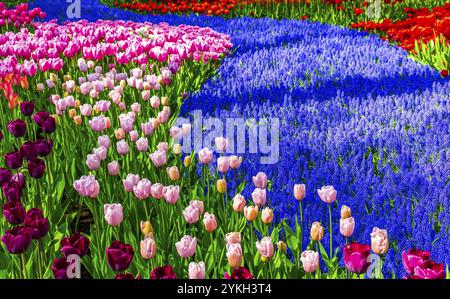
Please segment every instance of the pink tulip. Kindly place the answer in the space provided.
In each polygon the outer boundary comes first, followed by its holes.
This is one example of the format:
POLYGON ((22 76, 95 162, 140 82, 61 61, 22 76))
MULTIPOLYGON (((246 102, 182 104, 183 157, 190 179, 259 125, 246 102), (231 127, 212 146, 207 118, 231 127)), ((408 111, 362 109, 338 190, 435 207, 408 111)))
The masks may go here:
POLYGON ((137 199, 142 200, 147 198, 150 196, 151 188, 151 182, 147 179, 141 179, 133 188, 133 192, 137 199))
POLYGON ((318 253, 311 250, 307 250, 303 252, 302 252, 300 260, 301 260, 303 268, 306 273, 312 273, 316 271, 319 265, 319 257, 318 253))
POLYGON ((142 131, 145 136, 149 136, 150 135, 154 132, 154 128, 152 124, 152 122, 145 122, 147 123, 143 123, 141 126, 142 131))
POLYGON ((96 109, 101 112, 107 112, 110 108, 111 102, 103 100, 99 101, 95 104, 96 109))
POLYGON ((120 166, 118 162, 117 161, 113 161, 109 163, 107 167, 108 169, 108 174, 112 176, 117 176, 119 174, 120 170, 120 166))
POLYGON ((96 176, 90 175, 88 176, 83 176, 78 180, 74 181, 73 185, 75 190, 79 193, 80 196, 91 197, 89 198, 94 198, 98 197, 99 193, 99 184, 95 177, 96 176))
POLYGON ((245 197, 240 194, 236 194, 233 199, 233 210, 236 212, 242 212, 246 204, 246 202, 245 197))
POLYGON ((222 137, 216 137, 215 139, 215 143, 217 152, 224 153, 226 150, 228 146, 228 140, 226 138, 222 137))
POLYGON ((306 186, 303 184, 295 184, 294 187, 294 197, 299 201, 303 200, 305 198, 306 194, 306 186))
POLYGON ((323 186, 322 188, 317 190, 319 196, 322 201, 329 204, 333 203, 336 199, 337 195, 337 192, 333 186, 323 186))
POLYGON ((140 242, 140 252, 143 258, 146 260, 152 259, 156 254, 156 249, 157 251, 156 244, 156 243, 153 237, 151 236, 146 236, 145 239, 140 242))
POLYGON ((99 146, 101 147, 96 148, 93 150, 93 154, 97 156, 98 159, 102 161, 106 159, 107 155, 107 148, 103 146, 99 146))
POLYGON ((123 208, 121 204, 105 204, 104 207, 104 216, 107 223, 112 226, 116 226, 121 224, 123 220, 123 208))
POLYGON ((88 156, 87 154, 86 164, 89 168, 91 170, 95 170, 99 168, 100 166, 101 161, 100 160, 97 156, 98 155, 93 154, 89 154, 88 156))
POLYGON ((89 104, 83 104, 80 108, 81 115, 86 117, 91 115, 92 111, 92 106, 89 104))
POLYGON ((353 217, 343 219, 342 217, 340 220, 340 232, 343 236, 348 238, 349 237, 353 234, 355 227, 355 222, 353 217))
POLYGON ((98 139, 98 145, 99 147, 102 146, 106 148, 107 149, 109 149, 110 145, 110 141, 109 136, 105 135, 101 136, 99 136, 98 139))
POLYGON ((241 244, 239 243, 228 243, 226 246, 227 250, 226 254, 230 267, 235 268, 240 267, 242 263, 242 258, 243 254, 241 244))
POLYGON ((183 212, 183 214, 184 218, 188 224, 192 224, 196 223, 199 219, 200 212, 199 212, 198 208, 195 207, 191 205, 187 206, 183 212))
POLYGON ((256 247, 258 251, 263 258, 269 259, 273 256, 274 252, 274 246, 270 237, 264 237, 261 241, 257 241, 256 243, 256 247))
POLYGON ((157 149, 163 151, 167 152, 169 148, 169 146, 167 142, 161 142, 157 145, 157 149))
POLYGON ((148 143, 148 139, 144 137, 140 137, 136 142, 137 149, 139 152, 143 152, 147 151, 149 147, 148 143))
POLYGON ((131 174, 131 173, 127 175, 126 179, 123 180, 123 184, 124 188, 127 192, 133 192, 134 186, 136 186, 140 180, 140 179, 139 175, 131 174))
POLYGON ((124 131, 128 133, 129 132, 133 129, 133 127, 135 119, 133 118, 128 114, 121 114, 119 117, 120 126, 124 131))
POLYGON ((159 122, 164 124, 168 122, 170 116, 171 114, 170 109, 171 108, 167 109, 169 107, 165 106, 162 111, 159 112, 158 115, 157 119, 158 117, 159 122))
POLYGON ((155 95, 150 98, 150 104, 152 108, 157 109, 159 108, 160 104, 160 98, 159 100, 158 96, 155 95))
POLYGON ((236 170, 234 169, 238 169, 241 166, 243 159, 244 158, 240 157, 233 155, 234 156, 230 156, 229 161, 230 159, 230 168, 236 170))
POLYGON ((264 189, 256 188, 252 193, 252 197, 254 204, 260 207, 264 206, 266 203, 266 190, 264 189))
POLYGON ((208 164, 212 161, 213 153, 213 152, 206 147, 199 151, 198 156, 200 163, 204 164, 208 164))
POLYGON ((256 187, 261 189, 265 189, 267 186, 267 180, 268 182, 267 175, 263 172, 259 172, 255 177, 254 175, 252 179, 255 186, 256 187))
POLYGON ((207 211, 204 215, 203 220, 204 225, 207 232, 213 232, 217 227, 217 222, 215 217, 213 214, 209 214, 207 211))
POLYGON ((226 242, 229 246, 229 244, 241 243, 241 233, 239 232, 229 232, 231 233, 227 233, 225 237, 226 242))
POLYGON ((132 104, 131 107, 132 111, 136 113, 137 114, 141 112, 141 105, 138 103, 136 102, 132 104))
POLYGON ((93 131, 94 130, 95 132, 99 132, 107 128, 107 120, 105 117, 101 116, 95 116, 97 117, 93 117, 90 121, 89 119, 89 124, 93 131))
POLYGON ((161 199, 163 196, 163 190, 164 186, 163 185, 159 183, 156 183, 151 186, 151 196, 156 199, 161 199))
POLYGON ((119 155, 124 155, 128 154, 129 150, 129 146, 127 142, 125 140, 121 140, 116 143, 116 148, 119 155))
POLYGON ((381 254, 380 255, 384 254, 388 251, 389 247, 388 235, 386 230, 384 229, 379 229, 378 227, 374 227, 372 233, 370 234, 371 238, 371 243, 372 251, 377 254, 381 254))
POLYGON ((179 197, 179 194, 180 190, 179 186, 167 186, 163 188, 163 196, 166 202, 171 203, 169 204, 174 204, 178 201, 179 197))
POLYGON ((149 90, 145 90, 143 91, 142 92, 142 99, 145 101, 149 101, 150 97, 150 95, 151 95, 149 90))
POLYGON ((193 256, 194 255, 197 243, 197 238, 186 235, 180 241, 175 244, 178 254, 183 258, 188 258, 193 256))
POLYGON ((192 200, 191 202, 190 200, 190 205, 197 208, 198 209, 200 214, 203 214, 204 210, 204 202, 200 200, 192 200))
POLYGON ((157 151, 149 155, 153 163, 156 167, 160 167, 166 164, 166 152, 162 150, 157 150, 157 151))
POLYGON ((189 279, 205 279, 205 266, 204 262, 194 263, 196 262, 191 262, 189 265, 189 279))
POLYGON ((130 141, 135 142, 137 141, 139 137, 138 136, 138 132, 135 130, 133 130, 129 132, 130 140, 130 141))
POLYGON ((218 170, 222 173, 227 173, 229 171, 230 167, 229 158, 224 156, 217 158, 218 170))

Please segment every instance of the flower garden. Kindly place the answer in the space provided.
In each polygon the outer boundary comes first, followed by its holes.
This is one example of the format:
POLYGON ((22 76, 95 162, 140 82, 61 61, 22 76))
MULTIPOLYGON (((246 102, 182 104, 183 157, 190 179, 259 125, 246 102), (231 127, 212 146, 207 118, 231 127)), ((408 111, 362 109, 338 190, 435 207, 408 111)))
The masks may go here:
POLYGON ((450 278, 450 61, 450 4, 440 0, 394 0, 375 1, 325 0, 251 0, 183 1, 81 0, 81 19, 68 18, 66 1, 36 1, 0 5, 0 196, 2 215, 0 222, 0 278, 193 279, 320 279, 439 279, 450 278), (191 121, 198 112, 224 123, 229 119, 255 120, 259 125, 278 119, 277 133, 278 160, 269 164, 260 163, 268 152, 254 152, 250 141, 240 153, 225 132, 200 148, 185 152, 184 145, 196 132, 195 123, 178 123, 179 117, 191 121))

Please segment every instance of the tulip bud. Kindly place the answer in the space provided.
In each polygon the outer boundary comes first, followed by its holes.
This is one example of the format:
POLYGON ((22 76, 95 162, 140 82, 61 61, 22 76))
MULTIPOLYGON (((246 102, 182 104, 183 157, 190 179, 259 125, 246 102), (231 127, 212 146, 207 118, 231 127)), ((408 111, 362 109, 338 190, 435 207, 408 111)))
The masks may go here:
POLYGON ((152 225, 150 221, 141 221, 140 224, 141 231, 145 237, 146 236, 152 235, 153 231, 153 229, 152 225))
POLYGON ((348 206, 344 205, 341 208, 341 219, 346 219, 351 217, 352 215, 351 210, 348 206))
POLYGON ((254 221, 257 217, 259 212, 258 207, 259 206, 247 206, 245 207, 244 208, 244 217, 249 221, 254 221))
POLYGON ((70 109, 69 112, 69 116, 70 118, 74 118, 77 114, 77 111, 74 109, 70 109))
POLYGON ((283 252, 284 253, 288 252, 287 251, 287 244, 285 242, 281 241, 280 240, 277 244, 277 248, 278 250, 283 252))
POLYGON ((78 126, 82 124, 82 120, 81 116, 78 115, 73 118, 74 123, 78 126))
POLYGON ((71 75, 64 75, 63 78, 64 82, 66 82, 72 80, 71 75))
POLYGON ((75 103, 75 108, 78 109, 79 109, 81 104, 80 101, 81 100, 76 100, 75 103))
POLYGON ((235 195, 233 199, 233 210, 236 212, 242 212, 246 204, 246 200, 245 199, 242 195, 238 193, 238 194, 235 195))
POLYGON ((274 215, 273 210, 267 207, 262 210, 261 218, 263 223, 268 224, 272 223, 274 215))
POLYGON ((38 92, 43 92, 45 89, 45 85, 42 83, 38 83, 40 84, 37 84, 36 88, 38 92))
POLYGON ((297 200, 300 201, 304 199, 306 194, 306 188, 304 184, 295 184, 294 187, 294 195, 297 200))
POLYGON ((240 244, 238 243, 227 244, 227 252, 226 254, 230 267, 235 268, 240 267, 242 262, 242 248, 240 244))
POLYGON ((389 247, 388 235, 386 230, 384 229, 379 229, 378 227, 374 227, 372 233, 370 234, 371 238, 371 247, 374 253, 381 255, 385 254, 388 251, 389 247))
POLYGON ((311 231, 311 239, 315 241, 319 241, 319 242, 323 239, 324 233, 324 228, 322 227, 320 222, 315 222, 312 224, 311 231))
POLYGON ((177 143, 178 144, 174 144, 172 150, 175 155, 178 155, 182 153, 182 147, 181 145, 177 143))
POLYGON ((126 89, 125 88, 127 84, 125 80, 121 80, 120 82, 120 86, 122 89, 126 89))
POLYGON ((56 83, 58 80, 58 78, 56 74, 52 73, 50 75, 50 80, 54 83, 56 83))
POLYGON ((167 96, 163 96, 161 99, 161 104, 164 106, 169 106, 169 98, 167 96))
POLYGON ((186 168, 188 168, 190 166, 192 158, 191 160, 191 156, 187 156, 184 158, 184 162, 183 163, 186 168))
POLYGON ((227 183, 225 179, 219 179, 216 184, 218 192, 222 194, 224 194, 227 190, 227 183))
POLYGON ((166 168, 166 171, 169 177, 172 181, 176 181, 180 179, 180 174, 178 169, 177 166, 174 166, 166 168))
POLYGON ((124 130, 121 128, 119 128, 114 131, 114 132, 116 139, 120 140, 125 138, 125 134, 126 134, 124 130))

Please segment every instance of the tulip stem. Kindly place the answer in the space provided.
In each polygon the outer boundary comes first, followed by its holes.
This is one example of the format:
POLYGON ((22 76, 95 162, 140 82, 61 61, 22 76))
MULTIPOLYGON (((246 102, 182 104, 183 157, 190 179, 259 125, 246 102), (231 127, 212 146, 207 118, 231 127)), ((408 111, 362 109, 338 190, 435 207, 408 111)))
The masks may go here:
POLYGON ((36 242, 38 242, 37 250, 38 262, 39 278, 42 279, 43 279, 42 271, 41 258, 41 241, 40 239, 36 242))
POLYGON ((330 242, 330 254, 329 259, 331 260, 333 256, 333 252, 332 239, 332 216, 331 205, 332 204, 328 205, 329 211, 329 226, 330 242))
POLYGON ((26 268, 25 270, 26 266, 25 259, 25 254, 21 254, 21 267, 22 279, 26 279, 27 278, 26 275, 26 268))

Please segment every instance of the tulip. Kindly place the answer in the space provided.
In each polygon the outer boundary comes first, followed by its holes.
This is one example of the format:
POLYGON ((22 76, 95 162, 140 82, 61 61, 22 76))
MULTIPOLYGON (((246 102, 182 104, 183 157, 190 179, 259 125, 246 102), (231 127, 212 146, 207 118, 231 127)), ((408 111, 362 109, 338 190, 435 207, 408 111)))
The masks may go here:
POLYGON ((131 107, 132 111, 136 113, 137 114, 141 112, 141 105, 138 103, 136 102, 132 104, 131 107))
POLYGON ((11 180, 12 176, 10 170, 4 168, 0 168, 0 186, 3 186, 3 184, 7 183, 11 180))
POLYGON ((129 150, 129 146, 127 142, 125 140, 121 140, 116 143, 116 148, 119 155, 124 155, 128 154, 129 150))
POLYGON ((161 199, 163 196, 163 191, 164 187, 163 185, 159 183, 156 183, 151 186, 151 196, 156 199, 161 199))
POLYGON ((10 121, 7 126, 8 131, 14 136, 14 137, 19 138, 24 136, 26 132, 26 123, 22 120, 18 119, 16 120, 10 121))
POLYGON ((14 152, 12 152, 5 154, 5 158, 7 166, 12 169, 17 169, 22 167, 23 163, 23 158, 22 154, 18 151, 14 152))
POLYGON ((254 221, 257 217, 259 212, 258 210, 258 206, 247 206, 245 207, 244 208, 244 217, 249 221, 254 221))
POLYGON ((190 166, 191 162, 191 156, 185 156, 184 159, 183 163, 184 167, 188 168, 190 166))
POLYGON ((156 254, 156 243, 153 237, 151 236, 146 236, 145 239, 140 242, 140 252, 143 258, 146 260, 152 259, 156 254))
POLYGON ((49 229, 49 223, 48 218, 44 218, 42 210, 41 210, 37 208, 31 208, 26 214, 26 218, 25 216, 24 223, 25 227, 30 228, 31 230, 32 238, 35 239, 40 239, 44 237, 48 233, 49 229))
POLYGON ((169 146, 167 142, 160 142, 157 146, 157 150, 158 150, 162 151, 167 152, 169 148, 169 146))
POLYGON ((28 101, 24 101, 20 103, 20 110, 24 116, 31 116, 33 114, 35 106, 33 102, 28 101))
POLYGON ((262 222, 266 224, 269 224, 273 222, 273 219, 274 215, 273 210, 267 207, 263 209, 261 215, 262 222))
POLYGON ((135 277, 134 274, 130 273, 117 273, 114 278, 114 279, 119 280, 129 280, 138 279, 142 279, 142 277, 143 276, 139 275, 135 277))
POLYGON ((166 152, 162 150, 158 150, 151 154, 150 153, 150 157, 153 163, 156 167, 160 167, 165 164, 166 164, 166 152))
POLYGON ((256 188, 263 189, 265 189, 267 186, 267 180, 268 182, 267 175, 263 172, 259 172, 257 175, 252 178, 254 184, 256 188))
POLYGON ((206 148, 201 149, 198 154, 198 158, 200 162, 200 163, 204 164, 208 164, 212 161, 213 153, 213 152, 209 150, 209 149, 205 147, 206 148))
POLYGON ((34 144, 34 149, 37 153, 39 156, 43 157, 48 155, 52 152, 53 148, 53 142, 51 139, 45 140, 47 139, 38 139, 34 144))
POLYGON ((3 194, 7 201, 11 202, 14 201, 19 201, 21 196, 22 196, 22 189, 21 184, 13 181, 9 181, 9 182, 3 184, 2 187, 3 194))
POLYGON ((75 125, 80 126, 82 123, 82 118, 79 116, 75 116, 73 119, 73 120, 75 124, 75 125))
POLYGON ((240 267, 242 263, 242 255, 243 257, 242 248, 240 244, 241 243, 230 243, 232 244, 227 244, 227 250, 226 254, 228 261, 229 265, 233 268, 240 267))
POLYGON ((52 117, 54 116, 47 118, 43 123, 41 127, 42 131, 46 133, 52 133, 55 131, 56 127, 56 117, 52 117))
POLYGON ((333 203, 336 200, 337 192, 333 186, 323 186, 322 188, 317 190, 319 196, 322 201, 329 204, 333 203))
POLYGON ((230 168, 234 170, 239 168, 241 166, 243 159, 242 157, 234 156, 234 155, 229 157, 230 167, 230 168))
POLYGON ((444 264, 440 263, 438 264, 431 260, 427 260, 420 266, 415 267, 414 272, 414 276, 420 279, 445 279, 446 275, 445 271, 444 264))
POLYGON ((197 243, 197 238, 186 235, 180 241, 175 244, 178 254, 183 258, 188 258, 193 256, 194 255, 197 243))
POLYGON ((225 273, 224 277, 225 279, 242 280, 254 279, 254 278, 248 269, 244 267, 238 267, 234 269, 231 275, 231 276, 227 273, 225 273))
POLYGON ((277 244, 277 248, 278 250, 283 252, 284 253, 288 252, 287 251, 287 244, 285 242, 281 241, 280 240, 277 244))
POLYGON ((370 246, 357 243, 354 242, 344 246, 344 261, 345 265, 350 272, 360 274, 365 273, 370 264, 368 261, 368 258, 370 254, 370 246))
POLYGON ((355 227, 355 222, 353 217, 349 217, 351 218, 344 218, 346 219, 341 218, 340 221, 340 232, 344 237, 349 238, 353 234, 355 227))
POLYGON ((112 268, 112 270, 116 272, 120 272, 126 270, 130 265, 134 255, 134 251, 131 245, 122 243, 116 239, 106 250, 107 260, 108 265, 112 268))
POLYGON ((221 179, 217 180, 216 184, 217 190, 220 194, 222 194, 226 193, 227 189, 227 183, 225 179, 221 179))
POLYGON ((25 176, 21 173, 16 173, 11 177, 11 181, 15 182, 19 184, 20 188, 25 188, 26 183, 25 176))
POLYGON ((141 200, 145 199, 149 197, 151 192, 151 182, 147 179, 141 179, 133 188, 133 192, 137 199, 141 200))
MULTIPOLYGON (((130 141, 133 142, 134 142, 138 141, 139 135, 138 137, 138 132, 135 130, 133 130, 129 132, 130 141)), ((148 145, 148 142, 147 143, 148 145)))
POLYGON ((264 189, 256 188, 252 193, 252 197, 254 204, 260 207, 264 206, 266 203, 266 190, 264 189))
POLYGON ((378 227, 374 227, 372 233, 370 234, 371 238, 371 247, 373 252, 377 254, 382 255, 386 253, 388 251, 389 245, 388 237, 387 232, 385 229, 379 229, 378 227))
POLYGON ((90 170, 95 170, 99 168, 101 162, 98 156, 94 154, 88 154, 87 157, 86 164, 90 170))
POLYGON ((28 162, 28 171, 31 177, 35 178, 36 179, 41 178, 44 174, 46 168, 45 165, 44 161, 38 158, 34 158, 29 161, 28 162))
POLYGON ((121 140, 125 138, 125 136, 126 132, 121 128, 119 128, 114 131, 115 138, 118 140, 121 140))
POLYGON ((70 264, 68 262, 66 257, 63 257, 59 258, 55 258, 54 260, 51 268, 55 279, 68 279, 67 271, 70 264))
POLYGON ((107 223, 112 226, 117 226, 121 224, 123 220, 123 208, 121 204, 105 204, 104 207, 104 217, 107 223))
POLYGON ((148 139, 144 137, 140 137, 136 142, 137 149, 139 152, 143 152, 147 151, 149 147, 148 143, 148 139))
POLYGON ((158 96, 155 95, 150 98, 150 104, 152 108, 157 109, 158 109, 160 105, 160 101, 158 97, 158 96))
POLYGON ((402 255, 402 261, 405 271, 409 274, 414 274, 414 269, 417 267, 421 267, 425 262, 426 261, 430 259, 430 252, 428 251, 424 251, 417 249, 411 249, 407 252, 409 253, 403 252, 402 255))
POLYGON ((141 231, 145 237, 146 236, 152 235, 153 231, 153 228, 150 222, 151 221, 141 221, 140 224, 141 231))
POLYGON ((169 265, 164 265, 166 266, 158 267, 156 268, 151 271, 151 276, 150 274, 151 279, 176 279, 176 275, 173 270, 173 268, 169 265))
POLYGON ((163 96, 161 99, 161 104, 164 106, 169 106, 170 102, 168 97, 167 96, 163 96))
POLYGON ((341 208, 341 219, 343 219, 350 218, 352 215, 351 210, 348 206, 344 205, 341 208))
POLYGON ((319 241, 319 242, 323 239, 324 233, 324 228, 322 227, 320 222, 314 222, 312 225, 310 234, 313 241, 319 241))
POLYGON ((301 260, 303 268, 306 273, 312 273, 316 271, 319 266, 319 255, 318 253, 311 250, 307 250, 301 253, 301 260))
POLYGON ((80 196, 84 196, 92 198, 96 198, 99 194, 99 184, 97 180, 96 182, 95 176, 91 175, 88 176, 83 176, 79 179, 81 180, 77 180, 73 183, 74 189, 78 192, 80 196))
POLYGON ((179 197, 180 187, 178 186, 167 186, 163 188, 163 196, 166 202, 171 203, 169 204, 174 204, 178 201, 179 197))
POLYGON ((245 197, 240 194, 236 194, 233 199, 233 210, 236 212, 242 212, 246 204, 246 202, 245 197))
POLYGON ((5 234, 2 236, 2 240, 7 250, 11 254, 21 254, 25 252, 31 244, 32 238, 32 234, 31 229, 23 226, 17 226, 10 230, 6 230, 5 234))
POLYGON ((92 106, 89 104, 83 104, 80 108, 81 115, 86 117, 91 115, 92 113, 92 106))
POLYGON ((3 213, 3 214, 8 222, 13 225, 17 225, 23 223, 23 222, 25 218, 26 211, 25 209, 20 202, 21 201, 9 201, 2 205, 3 213))
POLYGON ((206 231, 211 233, 212 232, 217 228, 217 222, 215 216, 212 214, 210 214, 207 212, 204 214, 203 221, 205 228, 206 231))
POLYGON ((223 173, 227 173, 229 171, 230 167, 229 158, 224 156, 217 158, 217 160, 218 170, 223 173))
POLYGON ((176 181, 180 179, 180 174, 178 169, 177 166, 174 166, 166 168, 166 171, 169 177, 172 181, 176 181))
POLYGON ((215 143, 217 152, 221 152, 221 153, 225 152, 228 146, 228 140, 226 138, 222 137, 216 137, 215 139, 215 143))
POLYGON ((37 150, 37 146, 35 142, 27 141, 21 146, 20 151, 20 152, 22 155, 26 160, 30 160, 34 158, 38 157, 39 154, 37 150))
POLYGON ((64 257, 68 257, 70 255, 75 254, 79 256, 80 257, 82 257, 86 255, 89 249, 90 242, 88 238, 84 236, 77 232, 77 233, 73 234, 72 236, 61 239, 60 243, 61 247, 60 251, 64 257))
POLYGON ((108 174, 112 176, 117 176, 119 174, 120 170, 120 166, 118 162, 117 161, 113 161, 109 163, 108 163, 107 167, 108 171, 108 174))
POLYGON ((172 148, 172 152, 176 155, 180 155, 182 152, 182 148, 181 144, 177 143, 175 144, 174 144, 172 148))
POLYGON ((155 129, 152 123, 153 122, 146 122, 148 123, 143 123, 141 126, 142 131, 145 136, 148 136, 152 134, 156 128, 155 129))
POLYGON ((302 201, 305 198, 306 194, 306 186, 303 184, 295 184, 294 187, 294 196, 298 201, 302 201))
POLYGON ((191 262, 189 265, 189 279, 205 279, 205 266, 204 262, 194 263, 196 262, 191 262))
POLYGON ((241 243, 241 233, 239 232, 229 232, 231 233, 227 233, 225 237, 226 242, 229 246, 229 244, 241 243))
POLYGON ((200 214, 203 214, 204 210, 204 202, 200 200, 191 200, 189 204, 194 207, 198 209, 200 214))
POLYGON ((261 241, 257 241, 256 243, 256 247, 261 256, 264 261, 268 260, 273 256, 274 252, 274 246, 272 241, 270 237, 264 237, 261 241))
POLYGON ((196 223, 199 219, 200 212, 199 212, 198 208, 192 205, 187 206, 183 212, 184 219, 185 219, 187 223, 192 224, 196 223))

